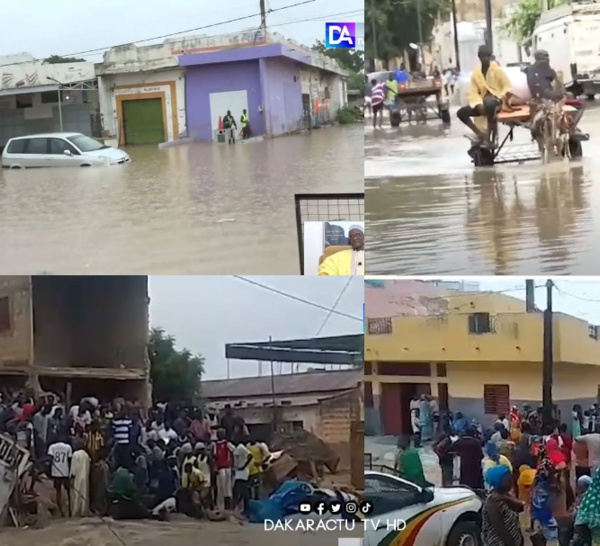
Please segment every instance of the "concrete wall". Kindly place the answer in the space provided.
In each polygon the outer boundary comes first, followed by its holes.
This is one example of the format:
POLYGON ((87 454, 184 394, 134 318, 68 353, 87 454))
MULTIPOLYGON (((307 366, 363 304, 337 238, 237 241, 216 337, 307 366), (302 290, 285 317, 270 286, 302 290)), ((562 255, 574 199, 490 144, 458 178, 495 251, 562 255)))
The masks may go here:
POLYGON ((185 105, 185 75, 183 69, 176 67, 169 70, 129 72, 99 76, 99 98, 105 136, 117 137, 120 126, 117 104, 119 98, 133 97, 142 98, 145 93, 163 93, 163 106, 167 123, 168 141, 176 140, 187 132, 185 105))
POLYGON ((146 348, 148 332, 147 307, 147 282, 145 277, 35 277, 33 283, 33 294, 35 337, 35 364, 42 367, 75 367, 124 368, 145 369, 147 360, 146 348))
POLYGON ((300 78, 300 71, 297 64, 287 59, 268 58, 261 62, 263 72, 265 95, 265 114, 269 119, 269 132, 274 135, 283 134, 297 130, 301 128, 303 119, 302 90, 300 78))
MULTIPOLYGON (((392 319, 392 334, 365 335, 365 358, 370 361, 447 362, 458 361, 489 362, 538 362, 542 361, 543 313, 502 313, 491 316, 493 332, 484 334, 473 334, 469 332, 468 314, 451 314, 432 316, 397 317, 392 319)), ((592 339, 589 334, 588 323, 567 315, 557 314, 554 320, 554 356, 556 361, 561 361, 600 366, 600 339, 592 339)))
MULTIPOLYGON (((264 116, 259 113, 259 107, 263 102, 258 61, 240 62, 189 67, 186 70, 186 106, 188 129, 189 134, 200 140, 212 140, 210 106, 209 94, 247 89, 248 103, 248 112, 254 135, 261 135, 265 132, 264 116)), ((232 112, 239 126, 239 117, 241 113, 232 112)))
POLYGON ((0 332, 0 371, 26 370, 29 364, 31 356, 31 324, 30 301, 30 287, 29 278, 24 276, 0 276, 0 298, 8 297, 10 312, 10 331, 0 332))

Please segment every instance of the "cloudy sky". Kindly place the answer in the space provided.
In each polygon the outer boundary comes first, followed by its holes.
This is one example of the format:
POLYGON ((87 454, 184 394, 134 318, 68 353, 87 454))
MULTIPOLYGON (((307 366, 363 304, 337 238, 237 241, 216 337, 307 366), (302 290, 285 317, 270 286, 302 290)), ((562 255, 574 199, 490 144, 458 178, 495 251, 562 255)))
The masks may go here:
MULTIPOLYGON (((82 2, 78 0, 62 0, 58 3, 39 0, 30 0, 25 2, 10 2, 2 8, 2 31, 0 35, 0 53, 9 54, 27 52, 42 58, 54 54, 67 56, 90 50, 124 44, 189 30, 188 34, 222 34, 259 27, 260 19, 256 14, 260 13, 259 0, 229 0, 225 2, 210 2, 206 0, 174 0, 170 2, 155 0, 103 0, 99 2, 82 2), (247 16, 254 17, 205 29, 199 28, 247 16)), ((324 21, 363 22, 364 0, 266 0, 267 8, 274 10, 305 2, 301 5, 268 14, 267 28, 307 45, 324 39, 324 21)), ((101 62, 101 54, 87 53, 82 56, 94 62, 101 62)))
MULTIPOLYGON (((267 341, 270 335, 276 340, 312 337, 318 333, 329 312, 294 300, 238 278, 221 276, 151 276, 149 281, 151 325, 161 327, 177 338, 178 346, 203 355, 206 360, 205 379, 225 378, 227 374, 227 360, 225 356, 225 344, 233 342, 267 341)), ((331 309, 340 295, 345 290, 335 310, 356 318, 354 319, 332 314, 322 330, 320 336, 363 333, 362 323, 364 291, 362 278, 356 277, 348 284, 348 278, 336 277, 311 277, 289 276, 266 277, 252 276, 248 280, 331 309)), ((237 377, 257 375, 258 365, 252 361, 231 361, 231 377, 237 377)), ((282 371, 289 371, 289 364, 282 371)))

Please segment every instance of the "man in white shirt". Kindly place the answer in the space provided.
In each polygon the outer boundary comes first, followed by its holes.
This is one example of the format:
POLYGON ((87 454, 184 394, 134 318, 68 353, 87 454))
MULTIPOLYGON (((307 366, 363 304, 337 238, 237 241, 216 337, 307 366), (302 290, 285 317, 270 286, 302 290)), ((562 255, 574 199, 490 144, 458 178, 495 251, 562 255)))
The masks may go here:
POLYGON ((233 491, 234 507, 238 507, 241 503, 243 514, 247 516, 249 513, 250 487, 249 482, 249 466, 253 458, 251 453, 246 446, 247 438, 242 438, 233 451, 234 469, 234 486, 233 491))
POLYGON ((51 466, 50 475, 53 479, 56 492, 56 501, 62 516, 64 517, 62 498, 62 494, 63 488, 66 492, 68 508, 68 516, 71 517, 70 492, 70 468, 72 456, 72 447, 64 441, 60 441, 49 446, 48 451, 51 466))

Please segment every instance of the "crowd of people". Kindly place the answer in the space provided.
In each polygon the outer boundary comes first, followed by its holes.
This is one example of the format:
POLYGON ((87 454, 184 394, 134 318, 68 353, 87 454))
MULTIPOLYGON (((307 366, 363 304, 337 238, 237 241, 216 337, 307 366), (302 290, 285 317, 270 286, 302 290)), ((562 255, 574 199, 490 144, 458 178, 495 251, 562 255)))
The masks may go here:
POLYGON ((116 398, 110 405, 101 405, 96 398, 88 397, 69 407, 61 396, 46 394, 36 397, 24 392, 10 394, 5 392, 0 400, 0 433, 11 438, 19 446, 29 451, 31 463, 18 486, 24 491, 32 492, 37 482, 45 476, 53 480, 58 508, 63 516, 111 515, 116 519, 165 519, 170 512, 179 512, 198 518, 209 516, 214 519, 226 509, 248 516, 250 498, 258 499, 262 493, 261 480, 264 467, 270 457, 268 447, 251 436, 243 420, 227 405, 222 413, 205 412, 191 404, 157 404, 146 412, 137 404, 116 398))
POLYGON ((425 430, 419 425, 430 420, 419 415, 423 410, 431 416, 431 400, 412 400, 413 441, 405 437, 399 440, 395 468, 403 477, 425 487, 431 484, 426 480, 418 446, 430 436, 431 424, 436 425, 431 445, 438 458, 443 486, 449 486, 456 482, 471 488, 485 498, 482 514, 482 541, 487 546, 523 546, 526 533, 533 545, 600 546, 600 418, 600 407, 596 404, 584 412, 579 405, 574 406, 569 422, 561 422, 558 410, 554 408, 553 425, 543 425, 543 412, 541 407, 533 409, 526 404, 520 409, 513 407, 508 415, 499 415, 492 428, 484 431, 476 420, 466 418, 461 412, 436 414, 425 430), (455 461, 459 462, 457 475, 455 480, 455 461))

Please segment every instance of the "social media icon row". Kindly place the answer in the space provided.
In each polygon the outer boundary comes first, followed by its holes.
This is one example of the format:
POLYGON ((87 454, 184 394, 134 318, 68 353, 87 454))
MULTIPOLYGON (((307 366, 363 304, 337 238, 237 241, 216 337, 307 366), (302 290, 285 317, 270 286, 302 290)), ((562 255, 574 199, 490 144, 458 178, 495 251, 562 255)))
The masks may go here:
POLYGON ((328 512, 335 515, 344 512, 351 515, 357 514, 359 511, 362 515, 366 516, 371 514, 373 510, 373 506, 370 502, 365 500, 360 503, 353 501, 344 502, 336 501, 331 501, 327 502, 323 501, 319 501, 314 503, 304 502, 299 505, 299 509, 300 513, 305 514, 315 513, 322 516, 328 512))

